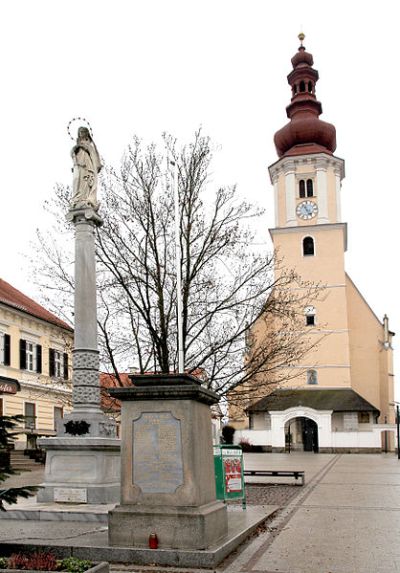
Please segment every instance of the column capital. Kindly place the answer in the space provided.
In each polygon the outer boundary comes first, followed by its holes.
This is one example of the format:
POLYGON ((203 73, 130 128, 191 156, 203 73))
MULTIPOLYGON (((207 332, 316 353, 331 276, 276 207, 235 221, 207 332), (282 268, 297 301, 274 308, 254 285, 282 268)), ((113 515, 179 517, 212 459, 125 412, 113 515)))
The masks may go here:
POLYGON ((103 225, 103 219, 93 207, 88 205, 84 205, 76 207, 70 208, 66 216, 67 220, 72 223, 76 225, 80 223, 86 223, 90 222, 99 227, 103 225))

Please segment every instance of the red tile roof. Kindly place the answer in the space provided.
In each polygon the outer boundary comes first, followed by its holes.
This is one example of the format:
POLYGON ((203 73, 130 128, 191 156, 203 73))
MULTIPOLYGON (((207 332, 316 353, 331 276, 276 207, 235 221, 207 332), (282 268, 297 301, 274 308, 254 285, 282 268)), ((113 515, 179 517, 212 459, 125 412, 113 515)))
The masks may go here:
POLYGON ((8 306, 55 325, 73 332, 73 328, 30 298, 5 281, 0 278, 0 303, 8 306))
POLYGON ((120 400, 110 397, 107 392, 107 388, 120 387, 127 387, 134 386, 129 378, 127 373, 119 373, 121 381, 120 383, 114 375, 109 373, 105 373, 101 372, 100 375, 101 397, 101 406, 103 410, 110 412, 119 412, 121 408, 120 400))

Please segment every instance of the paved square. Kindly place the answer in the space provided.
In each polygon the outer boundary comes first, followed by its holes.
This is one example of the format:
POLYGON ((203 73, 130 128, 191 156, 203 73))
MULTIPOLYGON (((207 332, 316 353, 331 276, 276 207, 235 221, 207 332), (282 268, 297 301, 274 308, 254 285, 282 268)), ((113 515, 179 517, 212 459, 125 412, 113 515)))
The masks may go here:
MULTIPOLYGON (((298 495, 269 525, 269 530, 250 543, 242 553, 228 565, 226 572, 301 573, 387 573, 400 572, 400 545, 398 541, 398 533, 400 529, 400 463, 394 454, 370 455, 347 454, 334 456, 294 454, 292 462, 299 469, 306 469, 307 484, 298 495)), ((268 454, 260 454, 257 463, 258 467, 270 467, 268 454)), ((279 461, 275 456, 271 463, 275 468, 279 461)), ((287 459, 282 458, 283 468, 289 463, 287 459)))

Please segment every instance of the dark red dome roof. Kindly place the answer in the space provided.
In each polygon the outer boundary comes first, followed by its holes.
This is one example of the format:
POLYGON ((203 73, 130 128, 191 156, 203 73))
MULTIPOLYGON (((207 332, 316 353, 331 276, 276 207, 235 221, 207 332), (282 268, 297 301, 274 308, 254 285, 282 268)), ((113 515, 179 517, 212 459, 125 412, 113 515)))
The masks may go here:
POLYGON ((322 109, 321 103, 315 97, 315 85, 318 80, 318 72, 313 67, 313 56, 301 45, 298 51, 292 59, 293 70, 288 76, 288 82, 292 89, 292 101, 286 109, 290 122, 277 132, 274 137, 275 146, 279 157, 309 153, 323 152, 331 154, 336 150, 336 131, 334 126, 319 119, 322 109))

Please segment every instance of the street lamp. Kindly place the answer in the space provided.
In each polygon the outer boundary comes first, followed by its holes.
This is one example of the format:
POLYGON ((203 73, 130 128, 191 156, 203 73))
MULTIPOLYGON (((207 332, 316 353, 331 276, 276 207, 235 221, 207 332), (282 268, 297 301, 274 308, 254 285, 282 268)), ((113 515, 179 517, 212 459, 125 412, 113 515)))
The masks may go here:
POLYGON ((400 403, 395 401, 396 402, 390 402, 389 405, 396 406, 396 417, 397 437, 397 456, 400 461, 400 449, 399 445, 400 439, 400 411, 399 413, 400 407, 400 403))

